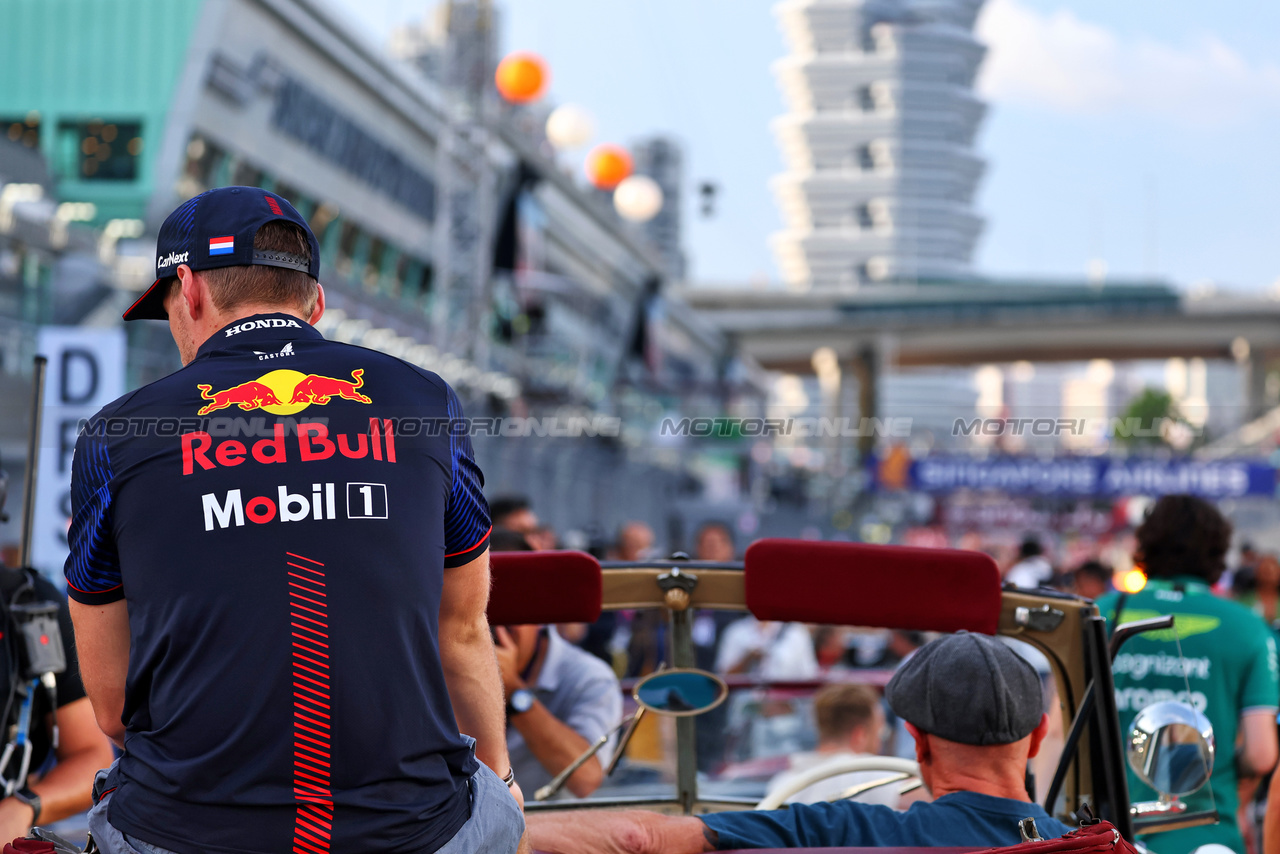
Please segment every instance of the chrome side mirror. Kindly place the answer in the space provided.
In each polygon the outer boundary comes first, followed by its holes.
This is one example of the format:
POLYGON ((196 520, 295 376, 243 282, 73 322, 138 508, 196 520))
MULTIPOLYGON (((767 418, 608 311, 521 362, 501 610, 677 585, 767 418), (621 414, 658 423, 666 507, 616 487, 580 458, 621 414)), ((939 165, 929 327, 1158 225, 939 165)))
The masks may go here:
POLYGON ((1179 812, 1185 808, 1176 799, 1194 793, 1209 781, 1214 764, 1215 742, 1211 724, 1204 715, 1184 703, 1168 701, 1145 707, 1135 718, 1126 745, 1127 760, 1134 773, 1148 785, 1161 794, 1159 804, 1135 804, 1132 809, 1136 815, 1154 812, 1179 812))
POLYGON ((720 705, 727 697, 728 687, 724 680, 709 672, 693 669, 668 669, 651 674, 640 681, 634 689, 633 696, 636 702, 645 709, 665 716, 692 716, 702 714, 720 705))

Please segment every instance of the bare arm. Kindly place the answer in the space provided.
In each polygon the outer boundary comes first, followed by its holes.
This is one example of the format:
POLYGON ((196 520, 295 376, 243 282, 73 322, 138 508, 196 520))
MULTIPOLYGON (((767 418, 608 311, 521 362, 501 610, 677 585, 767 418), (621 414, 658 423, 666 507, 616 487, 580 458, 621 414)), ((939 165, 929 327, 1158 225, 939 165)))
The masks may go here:
POLYGON ((1280 854, 1280 807, 1280 773, 1272 776, 1268 793, 1268 808, 1265 814, 1263 832, 1263 854, 1280 854))
POLYGON ((1237 762, 1238 773, 1242 777, 1265 775, 1275 767, 1280 749, 1277 737, 1276 714, 1275 709, 1248 711, 1241 715, 1240 724, 1240 746, 1237 762))
POLYGON ((1253 811, 1253 801, 1262 779, 1258 777, 1240 777, 1237 781, 1238 806, 1236 818, 1238 827, 1244 840, 1246 854, 1263 854, 1258 846, 1257 834, 1253 811))
MULTIPOLYGON (((535 702, 528 711, 512 717, 512 724, 524 737, 526 745, 546 770, 554 776, 566 768, 581 754, 591 746, 586 739, 565 723, 554 717, 541 702, 535 702)), ((566 786, 576 797, 586 797, 603 783, 603 771, 599 759, 593 756, 568 778, 566 786)))
POLYGON ((114 743, 123 748, 125 728, 122 722, 131 638, 126 599, 103 605, 86 605, 74 600, 69 602, 82 678, 98 726, 114 743))
POLYGON ((59 729, 59 745, 55 752, 57 763, 46 775, 30 785, 41 798, 42 804, 41 823, 49 823, 89 809, 91 805, 91 793, 94 777, 97 771, 110 765, 114 758, 110 743, 97 725, 90 700, 86 697, 69 703, 57 710, 56 717, 59 729))
MULTIPOLYGON (((510 723, 522 735, 529 750, 549 774, 556 775, 566 768, 591 746, 587 739, 569 724, 557 718, 540 702, 536 701, 526 712, 511 716, 510 723)), ((496 651, 504 692, 508 698, 517 690, 527 687, 519 674, 517 645, 505 627, 496 627, 495 632, 497 640, 496 651)), ((592 757, 568 778, 566 786, 576 797, 586 797, 603 783, 603 770, 598 757, 592 757)))
MULTIPOLYGON (((1257 852, 1256 834, 1249 813, 1254 795, 1262 777, 1276 765, 1278 750, 1275 710, 1246 711, 1241 715, 1238 739, 1237 765, 1239 805, 1238 822, 1250 852, 1257 852)), ((1280 851, 1280 829, 1277 825, 1275 804, 1280 802, 1268 800, 1269 806, 1264 823, 1263 843, 1267 852, 1280 851)), ((1279 794, 1273 777, 1270 794, 1279 794)))
POLYGON ((505 708, 502 686, 486 615, 490 583, 488 551, 465 565, 445 569, 440 614, 439 637, 440 656, 459 731, 476 738, 476 756, 501 777, 511 770, 505 737, 505 708))
MULTIPOLYGON (((109 742, 97 726, 89 700, 83 697, 66 705, 55 712, 60 732, 59 746, 56 751, 57 763, 43 778, 30 778, 29 786, 41 799, 40 825, 47 824, 88 809, 91 805, 91 793, 94 776, 99 769, 108 766, 113 758, 109 742)), ((34 819, 32 808, 13 797, 0 800, 0 839, 12 839, 26 834, 34 819)))
POLYGON ((727 668, 726 673, 730 675, 749 674, 763 658, 763 652, 758 649, 753 649, 746 652, 745 655, 734 664, 727 668))
POLYGON ((535 849, 553 854, 697 854, 716 850, 714 834, 698 818, 668 816, 637 810, 620 812, 610 811, 573 811, 556 814, 536 813, 526 817, 530 841, 535 849))

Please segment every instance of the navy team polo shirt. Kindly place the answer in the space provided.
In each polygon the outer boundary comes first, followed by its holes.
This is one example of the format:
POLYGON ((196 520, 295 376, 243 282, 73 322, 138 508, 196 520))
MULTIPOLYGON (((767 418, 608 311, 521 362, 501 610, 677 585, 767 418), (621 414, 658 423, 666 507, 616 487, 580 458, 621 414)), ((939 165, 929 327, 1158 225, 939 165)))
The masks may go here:
POLYGON ((479 768, 456 724, 439 657, 438 622, 444 569, 473 561, 488 548, 489 515, 458 399, 440 377, 382 353, 326 340, 310 325, 284 313, 241 318, 210 337, 188 367, 112 402, 89 422, 77 442, 73 466, 71 549, 65 569, 70 597, 89 605, 127 599, 132 641, 123 718, 126 748, 115 773, 108 820, 125 833, 180 853, 252 854, 350 852, 433 852, 449 840, 470 816, 467 780, 479 768))

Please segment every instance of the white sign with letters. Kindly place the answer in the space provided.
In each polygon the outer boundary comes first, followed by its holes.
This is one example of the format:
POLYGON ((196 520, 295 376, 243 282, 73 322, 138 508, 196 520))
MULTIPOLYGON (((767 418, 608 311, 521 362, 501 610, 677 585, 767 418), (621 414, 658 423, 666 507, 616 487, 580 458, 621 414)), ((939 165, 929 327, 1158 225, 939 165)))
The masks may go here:
POLYGON ((65 587, 63 567, 68 554, 67 531, 71 515, 70 485, 73 453, 80 424, 124 393, 126 344, 124 329, 91 329, 79 327, 42 327, 39 331, 38 352, 48 358, 32 538, 32 564, 61 589, 65 587))

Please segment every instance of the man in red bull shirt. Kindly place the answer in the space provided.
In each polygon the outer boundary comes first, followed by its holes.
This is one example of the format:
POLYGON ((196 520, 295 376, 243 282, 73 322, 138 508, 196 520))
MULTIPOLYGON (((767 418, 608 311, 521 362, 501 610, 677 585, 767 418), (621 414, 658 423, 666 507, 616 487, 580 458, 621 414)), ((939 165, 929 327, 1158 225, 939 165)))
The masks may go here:
POLYGON ((99 725, 125 752, 100 778, 90 828, 102 852, 266 854, 515 852, 523 834, 522 799, 506 753, 502 689, 486 619, 489 518, 459 401, 440 377, 382 353, 324 340, 312 326, 324 311, 316 242, 304 219, 281 197, 259 189, 233 186, 198 195, 173 212, 160 230, 156 282, 124 319, 167 318, 185 368, 110 404, 90 421, 77 442, 73 468, 73 517, 66 573, 84 680, 99 725))

